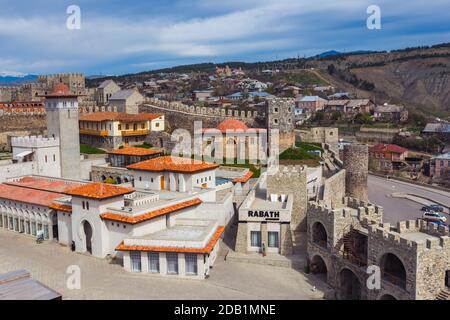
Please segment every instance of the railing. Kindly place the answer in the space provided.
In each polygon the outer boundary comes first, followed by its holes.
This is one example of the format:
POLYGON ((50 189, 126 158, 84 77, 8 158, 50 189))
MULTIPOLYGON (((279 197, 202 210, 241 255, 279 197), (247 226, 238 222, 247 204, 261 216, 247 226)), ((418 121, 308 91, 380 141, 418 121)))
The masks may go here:
POLYGON ((141 130, 125 131, 121 131, 121 135, 124 136, 133 136, 146 135, 150 133, 150 130, 146 129, 147 130, 141 130))
POLYGON ((99 136, 108 136, 108 131, 104 130, 98 130, 100 131, 89 129, 81 129, 79 130, 80 134, 92 135, 99 136))

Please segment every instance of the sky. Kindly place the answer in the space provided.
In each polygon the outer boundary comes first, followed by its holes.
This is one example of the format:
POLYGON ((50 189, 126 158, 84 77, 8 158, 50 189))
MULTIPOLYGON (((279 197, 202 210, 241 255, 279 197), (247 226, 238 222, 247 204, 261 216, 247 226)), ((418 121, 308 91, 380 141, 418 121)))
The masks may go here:
POLYGON ((82 72, 88 75, 114 75, 137 72, 193 63, 237 61, 254 62, 313 55, 330 50, 345 52, 357 50, 386 50, 450 42, 450 0, 324 0, 136 0, 132 1, 114 0, 27 0, 0 0, 0 73, 20 73, 39 74, 63 72, 82 72), (365 22, 369 16, 366 9, 371 5, 377 5, 381 11, 381 30, 369 30, 365 22), (71 4, 80 7, 80 29, 67 29, 67 20, 72 16, 66 12, 71 4))

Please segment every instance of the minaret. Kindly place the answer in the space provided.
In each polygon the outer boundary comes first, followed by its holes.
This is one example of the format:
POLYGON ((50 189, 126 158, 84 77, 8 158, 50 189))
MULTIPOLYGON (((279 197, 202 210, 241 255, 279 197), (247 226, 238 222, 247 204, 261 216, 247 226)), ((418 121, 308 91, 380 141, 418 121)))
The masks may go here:
POLYGON ((58 137, 60 142, 61 174, 63 178, 74 179, 80 179, 80 154, 79 131, 79 121, 78 96, 70 92, 69 88, 63 83, 55 84, 53 92, 45 96, 45 104, 47 119, 47 129, 49 137, 58 137))

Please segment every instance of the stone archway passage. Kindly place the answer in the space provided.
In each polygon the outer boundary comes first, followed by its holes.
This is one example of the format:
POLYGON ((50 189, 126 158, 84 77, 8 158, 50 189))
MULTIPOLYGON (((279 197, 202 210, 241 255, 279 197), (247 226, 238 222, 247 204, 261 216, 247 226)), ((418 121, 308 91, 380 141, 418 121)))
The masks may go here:
POLYGON ((313 243, 317 244, 323 247, 327 247, 327 233, 325 228, 322 223, 319 222, 315 222, 312 227, 312 237, 313 243))
POLYGON ((91 255, 92 253, 92 246, 93 230, 89 222, 88 221, 84 221, 83 224, 83 228, 85 236, 86 242, 86 252, 89 252, 91 255))
POLYGON ((340 298, 344 300, 361 300, 361 284, 358 278, 352 270, 346 268, 341 271, 340 276, 340 289, 339 287, 340 298))
POLYGON ((385 253, 381 259, 380 264, 382 272, 382 276, 383 280, 387 281, 404 289, 406 289, 406 271, 404 266, 401 260, 394 254, 390 253, 385 253))
POLYGON ((316 275, 320 277, 322 281, 327 282, 327 274, 328 272, 326 264, 322 257, 318 255, 315 255, 311 260, 310 269, 311 273, 316 275))

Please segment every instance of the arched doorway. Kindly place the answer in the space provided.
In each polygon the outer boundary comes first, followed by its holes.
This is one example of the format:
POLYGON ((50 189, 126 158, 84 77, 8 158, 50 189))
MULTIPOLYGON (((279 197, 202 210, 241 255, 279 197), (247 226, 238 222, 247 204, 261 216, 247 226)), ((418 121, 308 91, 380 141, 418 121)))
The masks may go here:
POLYGON ((310 269, 311 273, 317 275, 322 281, 327 282, 327 267, 325 262, 321 256, 317 255, 315 255, 311 260, 310 269))
POLYGON ((401 260, 394 254, 390 253, 387 253, 382 256, 380 263, 382 275, 382 279, 391 283, 401 288, 406 289, 406 270, 401 260))
POLYGON ((83 224, 83 229, 85 237, 86 243, 86 252, 89 252, 91 255, 92 253, 92 246, 93 230, 89 222, 88 221, 84 221, 83 224))
POLYGON ((318 222, 315 222, 312 227, 312 239, 313 243, 317 244, 323 247, 327 247, 327 233, 325 228, 322 223, 318 222))
POLYGON ((395 297, 389 294, 386 294, 382 296, 381 295, 380 300, 397 300, 395 297))
POLYGON ((344 300, 361 300, 361 284, 358 278, 352 270, 346 268, 341 271, 340 276, 340 298, 344 300))

